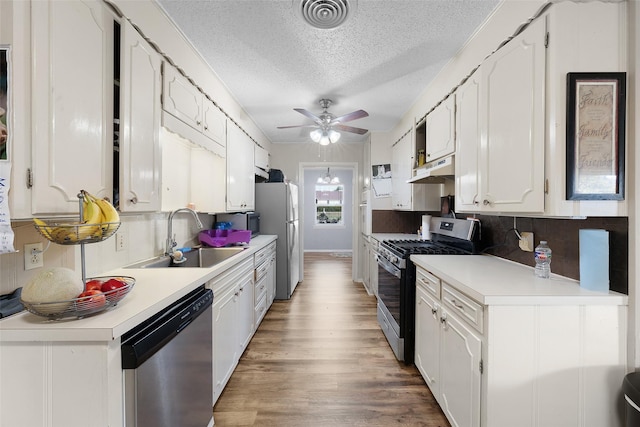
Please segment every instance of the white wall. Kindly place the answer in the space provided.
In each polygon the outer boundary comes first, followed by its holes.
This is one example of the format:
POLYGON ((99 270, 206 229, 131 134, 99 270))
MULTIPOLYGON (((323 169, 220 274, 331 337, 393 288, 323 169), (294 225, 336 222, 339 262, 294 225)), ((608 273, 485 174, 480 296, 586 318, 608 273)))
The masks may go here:
POLYGON ((315 187, 317 178, 326 174, 327 168, 308 167, 304 167, 304 187, 302 192, 304 211, 304 234, 303 251, 351 251, 353 247, 352 238, 353 228, 355 224, 353 200, 354 183, 353 170, 334 167, 330 169, 331 175, 339 178, 341 183, 344 187, 343 225, 315 225, 315 187))
POLYGON ((640 234, 639 225, 640 201, 637 190, 640 186, 640 177, 637 172, 640 168, 640 151, 637 147, 637 143, 640 136, 640 17, 640 2, 635 0, 628 2, 629 12, 628 16, 629 34, 629 44, 627 48, 629 55, 628 84, 627 90, 628 98, 628 126, 627 131, 629 154, 628 170, 629 184, 628 188, 629 200, 629 270, 628 274, 630 307, 629 314, 629 369, 634 370, 640 368, 640 317, 638 313, 640 305, 640 294, 637 283, 640 279, 640 234))

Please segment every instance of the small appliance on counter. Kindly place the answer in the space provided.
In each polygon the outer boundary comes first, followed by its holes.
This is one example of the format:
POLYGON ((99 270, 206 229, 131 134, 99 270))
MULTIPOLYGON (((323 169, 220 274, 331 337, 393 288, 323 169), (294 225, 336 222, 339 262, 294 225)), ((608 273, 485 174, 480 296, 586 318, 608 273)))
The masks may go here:
POLYGON ((249 230, 251 233, 251 237, 257 237, 260 233, 260 214, 257 212, 244 212, 240 213, 216 214, 216 223, 231 223, 230 229, 237 230, 249 230))

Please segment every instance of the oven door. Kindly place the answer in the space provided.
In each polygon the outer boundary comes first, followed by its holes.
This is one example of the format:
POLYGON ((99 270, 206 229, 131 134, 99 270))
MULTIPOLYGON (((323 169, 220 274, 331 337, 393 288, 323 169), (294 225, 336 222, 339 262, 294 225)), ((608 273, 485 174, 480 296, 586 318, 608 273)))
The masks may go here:
POLYGON ((389 321, 393 320, 391 325, 395 332, 400 338, 403 335, 400 329, 400 310, 401 294, 400 296, 402 277, 402 270, 395 266, 380 255, 376 255, 376 259, 378 264, 378 295, 379 303, 391 318, 389 321))

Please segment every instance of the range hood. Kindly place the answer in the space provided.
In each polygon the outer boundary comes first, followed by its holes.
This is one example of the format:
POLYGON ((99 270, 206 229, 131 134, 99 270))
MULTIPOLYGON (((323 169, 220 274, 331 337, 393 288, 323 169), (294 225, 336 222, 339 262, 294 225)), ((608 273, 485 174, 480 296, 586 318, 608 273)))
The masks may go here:
POLYGON ((455 175, 454 166, 454 156, 450 156, 442 159, 430 162, 415 170, 415 176, 406 182, 408 183, 417 184, 442 184, 448 179, 453 180, 455 175))

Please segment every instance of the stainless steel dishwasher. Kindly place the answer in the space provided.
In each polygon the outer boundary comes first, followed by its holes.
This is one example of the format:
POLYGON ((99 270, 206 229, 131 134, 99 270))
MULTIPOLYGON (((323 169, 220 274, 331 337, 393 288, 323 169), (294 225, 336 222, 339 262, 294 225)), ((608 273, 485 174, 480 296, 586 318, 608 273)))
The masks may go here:
POLYGON ((127 427, 206 427, 212 423, 213 415, 212 340, 212 308, 213 294, 211 290, 200 287, 124 335, 121 346, 125 388, 125 414, 127 427))

